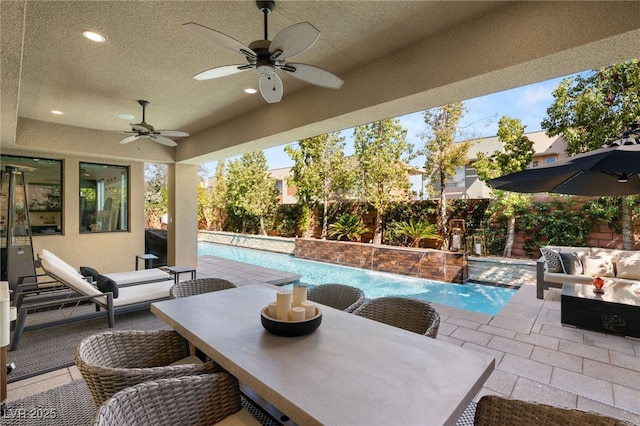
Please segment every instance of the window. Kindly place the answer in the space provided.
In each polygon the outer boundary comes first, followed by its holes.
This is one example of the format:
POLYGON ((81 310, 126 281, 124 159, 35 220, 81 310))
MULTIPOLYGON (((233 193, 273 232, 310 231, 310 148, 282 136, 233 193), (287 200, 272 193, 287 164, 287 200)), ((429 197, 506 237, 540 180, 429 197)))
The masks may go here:
POLYGON ((533 162, 532 160, 532 167, 534 167, 534 168, 539 166, 539 162, 538 160, 534 160, 533 162))
POLYGON ((553 163, 557 160, 556 159, 555 157, 549 157, 545 158, 545 164, 548 164, 553 163))
MULTIPOLYGON (((0 159, 3 173, 6 166, 14 166, 23 171, 24 186, 21 181, 16 189, 26 195, 26 201, 28 216, 23 215, 23 226, 29 225, 32 235, 62 234, 62 160, 2 155, 0 159)), ((4 216, 4 206, 0 215, 4 216)), ((4 224, 4 217, 0 221, 4 224)), ((2 194, 6 193, 3 187, 2 194)))
POLYGON ((129 203, 128 196, 128 167, 121 166, 87 163, 80 162, 80 233, 104 232, 128 231, 128 207, 129 203))

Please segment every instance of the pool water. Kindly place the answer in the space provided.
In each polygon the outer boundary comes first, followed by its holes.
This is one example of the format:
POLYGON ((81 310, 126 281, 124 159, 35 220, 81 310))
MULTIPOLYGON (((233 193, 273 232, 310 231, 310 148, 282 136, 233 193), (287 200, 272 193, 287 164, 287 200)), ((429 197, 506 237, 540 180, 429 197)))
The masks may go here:
POLYGON ((518 289, 514 289, 470 282, 463 284, 455 284, 403 276, 389 273, 367 270, 295 258, 295 256, 207 242, 198 242, 198 255, 210 255, 301 275, 300 283, 315 285, 329 283, 341 283, 361 288, 368 299, 387 296, 406 296, 467 310, 493 315, 497 314, 518 289))

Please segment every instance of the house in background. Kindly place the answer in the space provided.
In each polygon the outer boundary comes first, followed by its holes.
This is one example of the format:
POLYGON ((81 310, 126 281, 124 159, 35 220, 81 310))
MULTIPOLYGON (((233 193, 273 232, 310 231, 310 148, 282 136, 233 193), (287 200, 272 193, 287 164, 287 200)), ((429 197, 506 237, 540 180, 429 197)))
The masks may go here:
MULTIPOLYGON (((487 154, 502 150, 502 145, 497 136, 482 138, 470 148, 468 155, 470 161, 466 166, 459 168, 457 174, 446 184, 446 195, 448 199, 465 198, 475 199, 484 198, 489 198, 491 188, 479 179, 473 163, 477 160, 478 153, 483 152, 487 154)), ((550 137, 543 131, 538 131, 525 134, 533 142, 534 154, 531 162, 528 168, 539 167, 546 164, 550 164, 568 157, 565 151, 566 147, 566 141, 560 136, 550 137)))

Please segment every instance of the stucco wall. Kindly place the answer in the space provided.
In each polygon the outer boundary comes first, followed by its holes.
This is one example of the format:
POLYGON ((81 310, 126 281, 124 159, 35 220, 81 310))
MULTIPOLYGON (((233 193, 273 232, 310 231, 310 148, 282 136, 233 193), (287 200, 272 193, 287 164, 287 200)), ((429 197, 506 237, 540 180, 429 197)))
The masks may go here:
POLYGON ((93 157, 59 156, 50 152, 18 150, 3 150, 3 154, 58 159, 63 159, 63 235, 32 235, 34 254, 45 248, 75 267, 90 266, 104 273, 134 270, 135 254, 144 254, 144 163, 138 162, 127 163, 93 157), (129 201, 130 231, 103 233, 80 233, 79 196, 79 165, 81 161, 129 166, 129 185, 130 193, 129 201))

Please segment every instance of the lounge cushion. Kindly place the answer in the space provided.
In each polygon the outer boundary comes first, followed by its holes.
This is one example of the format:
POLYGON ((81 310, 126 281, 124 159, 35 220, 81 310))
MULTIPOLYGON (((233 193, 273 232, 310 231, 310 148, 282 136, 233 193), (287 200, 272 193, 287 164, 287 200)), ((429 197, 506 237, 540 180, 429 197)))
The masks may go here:
POLYGON ((615 272, 611 256, 585 256, 583 260, 584 275, 592 277, 598 276, 601 277, 615 277, 615 272))
POLYGON ((79 269, 80 273, 85 277, 90 277, 92 280, 92 282, 96 282, 98 281, 99 273, 96 269, 90 267, 82 266, 79 269))
POLYGON ((104 293, 109 292, 113 293, 113 297, 114 299, 118 298, 119 293, 118 284, 113 280, 103 275, 99 275, 97 279, 97 286, 100 291, 104 293))
POLYGON ((540 250, 543 255, 544 256, 547 270, 547 272, 556 273, 563 272, 561 259, 558 251, 554 249, 548 247, 544 247, 540 249, 540 250))
POLYGON ((165 280, 169 280, 173 281, 168 273, 158 268, 153 269, 137 270, 134 271, 103 274, 114 281, 120 286, 132 284, 136 284, 159 281, 165 280))
POLYGON ((562 269, 565 274, 575 275, 583 273, 583 267, 582 262, 579 255, 574 252, 566 253, 560 252, 559 254, 561 262, 562 269))
POLYGON ((633 279, 640 280, 640 252, 636 252, 634 253, 621 253, 617 255, 616 262, 616 277, 628 279, 633 279))

